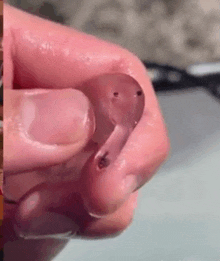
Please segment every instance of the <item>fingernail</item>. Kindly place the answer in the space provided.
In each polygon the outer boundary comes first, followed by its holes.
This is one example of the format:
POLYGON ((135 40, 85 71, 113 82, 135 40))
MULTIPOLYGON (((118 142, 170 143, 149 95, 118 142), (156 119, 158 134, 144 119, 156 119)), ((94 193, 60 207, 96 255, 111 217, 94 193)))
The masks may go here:
POLYGON ((33 217, 29 220, 24 221, 20 222, 15 222, 14 227, 14 229, 18 236, 26 239, 57 238, 68 238, 73 236, 79 229, 79 227, 74 221, 67 217, 63 215, 57 213, 51 212, 47 212, 43 214, 35 217, 33 217))
POLYGON ((47 144, 66 144, 75 143, 79 141, 92 133, 94 128, 94 116, 92 108, 88 99, 82 92, 72 89, 65 89, 61 90, 46 90, 41 93, 29 92, 27 90, 21 103, 22 108, 21 113, 22 121, 25 134, 32 140, 47 144))

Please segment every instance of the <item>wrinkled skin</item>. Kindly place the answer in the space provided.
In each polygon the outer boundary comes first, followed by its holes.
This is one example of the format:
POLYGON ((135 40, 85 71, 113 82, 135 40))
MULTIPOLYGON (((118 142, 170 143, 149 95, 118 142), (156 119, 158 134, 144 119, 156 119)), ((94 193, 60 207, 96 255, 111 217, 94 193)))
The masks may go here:
MULTIPOLYGON (((18 237, 31 229, 34 236, 62 234, 71 231, 71 236, 79 236, 92 238, 114 236, 123 231, 131 222, 137 201, 137 189, 150 179, 167 156, 169 144, 164 124, 154 92, 144 67, 136 57, 122 48, 76 31, 23 13, 5 5, 4 14, 4 85, 5 89, 4 98, 4 171, 5 177, 4 192, 15 204, 4 203, 4 231, 5 245, 4 249, 6 260, 13 260, 12 254, 17 256, 19 260, 30 260, 30 256, 38 260, 49 260, 68 242, 65 238, 61 240, 55 239, 25 240, 18 237), (64 90, 70 88, 77 89, 88 96, 92 103, 95 114, 97 130, 94 134, 94 120, 89 112, 89 126, 81 139, 80 145, 56 145, 47 146, 25 139, 19 124, 19 117, 14 117, 19 110, 20 96, 24 95, 33 89, 64 90), (126 96, 125 103, 120 103, 112 109, 108 102, 112 99, 102 100, 99 93, 95 100, 101 105, 106 107, 102 109, 102 115, 98 115, 91 97, 92 90, 100 90, 105 83, 100 81, 100 86, 92 85, 91 81, 97 81, 101 75, 114 75, 118 73, 129 77, 134 86, 127 92, 121 92, 126 96), (37 217, 49 212, 57 213, 61 220, 65 220, 69 227, 60 226, 58 218, 53 218, 54 225, 45 234, 45 226, 37 217), (97 166, 96 157, 106 147, 114 153, 109 153, 110 164, 97 171, 93 166, 97 166), (131 103, 127 104, 127 96, 136 88, 143 91, 143 96, 134 96, 138 99, 145 97, 145 103, 140 103, 133 99, 131 103), (124 112, 129 108, 135 108, 130 118, 124 117, 124 112), (37 229, 30 223, 35 220, 38 224, 37 229), (84 89, 87 85, 91 87, 91 92, 84 89), (103 120, 105 129, 99 128, 103 120), (62 231, 54 230, 60 227, 62 231), (89 213, 102 216, 98 217, 89 213)), ((90 107, 86 97, 75 93, 90 107)), ((121 90, 123 86, 115 85, 121 90)), ((61 94, 57 92, 58 101, 61 94)), ((64 106, 70 106, 67 102, 64 106)), ((104 91, 105 97, 108 92, 104 91)))

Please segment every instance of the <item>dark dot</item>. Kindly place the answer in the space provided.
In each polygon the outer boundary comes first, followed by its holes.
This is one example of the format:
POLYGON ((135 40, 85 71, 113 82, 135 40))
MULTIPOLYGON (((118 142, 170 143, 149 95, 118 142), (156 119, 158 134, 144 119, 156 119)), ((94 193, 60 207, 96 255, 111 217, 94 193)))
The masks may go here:
POLYGON ((115 92, 113 93, 115 97, 118 97, 119 93, 117 92, 115 92))
POLYGON ((4 203, 10 204, 14 204, 13 205, 17 204, 17 202, 9 199, 6 199, 4 196, 4 203))
POLYGON ((140 96, 142 95, 142 91, 137 91, 137 95, 140 96))
POLYGON ((108 153, 107 151, 102 157, 101 156, 98 162, 98 166, 100 169, 108 167, 110 165, 110 161, 107 157, 108 153))

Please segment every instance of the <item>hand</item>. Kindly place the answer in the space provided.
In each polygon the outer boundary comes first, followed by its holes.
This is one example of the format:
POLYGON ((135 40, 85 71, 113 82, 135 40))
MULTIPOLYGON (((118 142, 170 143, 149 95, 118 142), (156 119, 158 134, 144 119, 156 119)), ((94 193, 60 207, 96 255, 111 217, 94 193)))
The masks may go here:
MULTIPOLYGON (((6 238, 5 253, 10 257, 10 247, 18 246, 26 251, 33 251, 32 245, 41 244, 36 248, 36 254, 43 248, 47 240, 26 240, 18 239, 18 235, 43 237, 49 234, 53 235, 70 231, 72 235, 87 237, 103 237, 115 235, 124 230, 131 222, 137 199, 137 189, 150 179, 167 156, 169 145, 163 121, 154 92, 144 67, 138 59, 129 52, 119 47, 96 38, 27 14, 5 5, 4 12, 4 89, 4 169, 5 181, 4 190, 5 196, 15 204, 5 203, 5 216, 6 238), (126 139, 126 143, 111 167, 106 169, 105 175, 97 176, 90 181, 87 174, 82 171, 82 162, 86 163, 88 159, 96 150, 95 144, 88 143, 94 132, 95 123, 94 114, 90 101, 83 92, 83 85, 103 74, 116 74, 119 73, 131 77, 142 88, 145 98, 145 105, 141 119, 135 128, 126 139), (43 215, 53 223, 49 231, 45 231, 47 227, 38 217, 43 215), (33 221, 38 223, 36 230, 33 221), (13 232, 15 227, 17 234, 13 232)), ((21 250, 19 254, 23 260, 29 260, 27 253, 23 259, 21 250)), ((38 256, 38 260, 48 260, 48 256, 43 258, 38 256)))

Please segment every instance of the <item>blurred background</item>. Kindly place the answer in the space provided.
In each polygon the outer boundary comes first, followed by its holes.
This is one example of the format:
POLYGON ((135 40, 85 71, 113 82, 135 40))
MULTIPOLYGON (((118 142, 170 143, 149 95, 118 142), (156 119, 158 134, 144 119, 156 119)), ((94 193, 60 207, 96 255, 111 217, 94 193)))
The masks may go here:
POLYGON ((73 27, 88 33, 119 44, 133 52, 143 60, 147 60, 184 67, 192 63, 213 61, 218 60, 220 56, 219 33, 220 15, 219 8, 220 0, 153 0, 8 0, 8 2, 27 11, 38 15, 73 27))
MULTIPOLYGON (((158 172, 154 179, 141 189, 138 208, 137 208, 133 223, 124 233, 117 238, 97 241, 87 241, 77 240, 71 241, 65 250, 56 257, 55 261, 85 260, 108 261, 122 260, 131 261, 220 261, 220 153, 220 103, 201 88, 159 93, 158 97, 169 133, 172 149, 168 160, 158 172)), ((121 45, 136 54, 140 59, 185 68, 192 64, 202 62, 214 62, 220 60, 219 27, 220 21, 219 0, 79 0, 7 0, 12 4, 22 9, 48 19, 68 25, 90 34, 121 45)))

